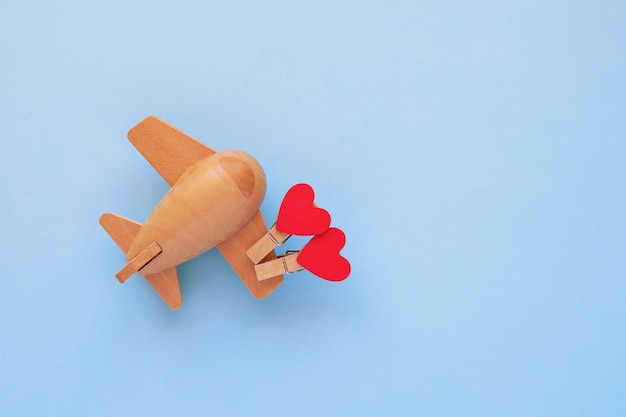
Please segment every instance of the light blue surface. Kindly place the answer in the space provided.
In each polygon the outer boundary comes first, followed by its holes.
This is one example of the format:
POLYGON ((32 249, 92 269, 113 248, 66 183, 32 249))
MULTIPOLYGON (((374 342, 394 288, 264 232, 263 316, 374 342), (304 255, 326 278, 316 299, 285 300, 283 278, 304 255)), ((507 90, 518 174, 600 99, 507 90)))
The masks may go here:
POLYGON ((505 1, 145 2, 3 2, 0 6, 1 245, 0 316, 0 409, 5 416, 79 415, 418 416, 626 416, 626 4, 621 1, 505 1), (294 183, 307 181, 349 239, 344 252, 354 266, 351 277, 343 283, 325 283, 306 272, 293 276, 265 301, 255 300, 216 250, 179 267, 185 305, 171 312, 138 275, 122 286, 113 278, 125 258, 97 223, 101 212, 114 211, 142 222, 168 187, 126 139, 126 131, 149 114, 155 114, 217 149, 242 149, 254 155, 266 169, 269 190, 262 209, 268 221, 274 218, 283 193, 294 183))

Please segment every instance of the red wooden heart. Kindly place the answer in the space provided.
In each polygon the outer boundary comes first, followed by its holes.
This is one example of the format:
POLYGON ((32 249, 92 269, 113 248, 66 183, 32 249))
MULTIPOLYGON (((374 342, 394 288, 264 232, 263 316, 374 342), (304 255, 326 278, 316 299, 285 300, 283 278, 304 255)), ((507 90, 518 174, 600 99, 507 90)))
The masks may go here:
POLYGON ((330 215, 326 210, 313 206, 314 192, 311 186, 307 184, 296 184, 288 190, 281 204, 276 225, 276 229, 281 232, 291 234, 305 236, 321 234, 328 229, 331 221, 330 215))
POLYGON ((350 263, 343 257, 339 253, 344 246, 346 241, 345 234, 339 228, 329 228, 327 231, 320 235, 315 236, 306 244, 297 257, 297 262, 312 273, 324 279, 332 281, 341 281, 349 276, 351 268, 350 263))

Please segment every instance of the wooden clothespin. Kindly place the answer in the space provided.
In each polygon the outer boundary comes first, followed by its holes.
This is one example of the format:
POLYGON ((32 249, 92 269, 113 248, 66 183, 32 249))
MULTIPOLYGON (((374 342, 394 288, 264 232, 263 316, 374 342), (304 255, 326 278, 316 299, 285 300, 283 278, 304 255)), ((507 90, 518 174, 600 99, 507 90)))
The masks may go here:
POLYGON ((349 262, 340 255, 340 250, 344 247, 346 239, 344 232, 337 228, 330 228, 330 214, 325 210, 318 207, 314 202, 314 192, 311 186, 307 184, 296 184, 288 190, 281 204, 277 220, 268 233, 256 242, 246 253, 255 265, 255 270, 259 281, 263 281, 285 273, 290 274, 305 269, 324 279, 332 281, 340 281, 345 279, 350 273, 351 268, 349 262), (270 261, 259 264, 266 254, 276 247, 282 245, 292 234, 313 237, 300 251, 288 251, 286 255, 270 261))
POLYGON ((351 269, 350 263, 344 257, 340 255, 340 250, 344 247, 346 239, 343 231, 334 227, 321 234, 313 237, 299 252, 290 253, 271 261, 256 265, 255 266, 257 277, 260 281, 274 277, 285 273, 289 274, 306 269, 321 278, 331 281, 340 281, 346 279, 350 273, 351 269))
POLYGON ((271 278, 277 275, 284 274, 291 274, 302 270, 305 268, 300 264, 299 264, 297 259, 300 251, 288 251, 286 255, 280 256, 277 259, 260 264, 255 265, 258 280, 263 281, 271 278))
POLYGON ((252 246, 246 253, 248 257, 254 264, 258 264, 263 258, 275 248, 284 244, 292 234, 286 233, 278 231, 275 223, 267 233, 252 246))
POLYGON ((276 247, 282 245, 291 235, 310 236, 318 235, 328 230, 331 220, 330 214, 325 210, 317 206, 314 201, 314 191, 310 185, 301 183, 295 185, 288 190, 281 204, 276 222, 267 233, 252 246, 246 253, 253 263, 257 264, 276 247))

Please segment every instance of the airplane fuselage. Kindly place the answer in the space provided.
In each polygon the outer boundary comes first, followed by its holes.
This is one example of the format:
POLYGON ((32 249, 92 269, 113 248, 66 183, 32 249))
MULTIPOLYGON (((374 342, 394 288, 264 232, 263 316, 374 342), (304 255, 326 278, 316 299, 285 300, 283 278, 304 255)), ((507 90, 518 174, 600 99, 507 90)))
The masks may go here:
POLYGON ((186 261, 208 250, 224 241, 246 225, 257 211, 265 195, 266 189, 266 179, 262 167, 252 156, 240 151, 221 151, 198 161, 185 171, 157 205, 137 234, 126 255, 129 261, 153 242, 157 242, 163 251, 138 272, 144 276, 160 272, 186 261))

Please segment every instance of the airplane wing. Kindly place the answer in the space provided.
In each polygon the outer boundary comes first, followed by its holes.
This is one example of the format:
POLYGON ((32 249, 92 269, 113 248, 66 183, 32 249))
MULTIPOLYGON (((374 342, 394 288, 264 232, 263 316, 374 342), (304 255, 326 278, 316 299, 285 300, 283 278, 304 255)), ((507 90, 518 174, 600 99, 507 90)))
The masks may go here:
POLYGON ((184 133, 162 120, 154 116, 149 116, 131 129, 128 133, 129 140, 171 187, 175 183, 182 173, 190 166, 202 159, 215 153, 216 151, 184 133))
MULTIPOLYGON (((248 223, 234 235, 217 246, 221 253, 256 298, 261 299, 267 297, 283 280, 283 275, 277 276, 267 280, 261 281, 257 279, 256 271, 253 263, 246 254, 246 251, 255 243, 267 233, 267 228, 261 212, 258 210, 248 223)), ((270 260, 276 259, 276 253, 272 250, 262 262, 270 260)))
MULTIPOLYGON (((200 160, 215 153, 216 151, 177 129, 164 121, 154 116, 149 116, 134 127, 127 133, 130 141, 171 187, 187 168, 200 160)), ((264 298, 283 282, 283 275, 264 281, 258 281, 254 265, 246 255, 246 251, 268 231, 261 212, 257 211, 248 224, 227 240, 218 245, 219 250, 255 297, 264 298)), ((266 259, 269 260, 277 258, 273 250, 266 259)))

